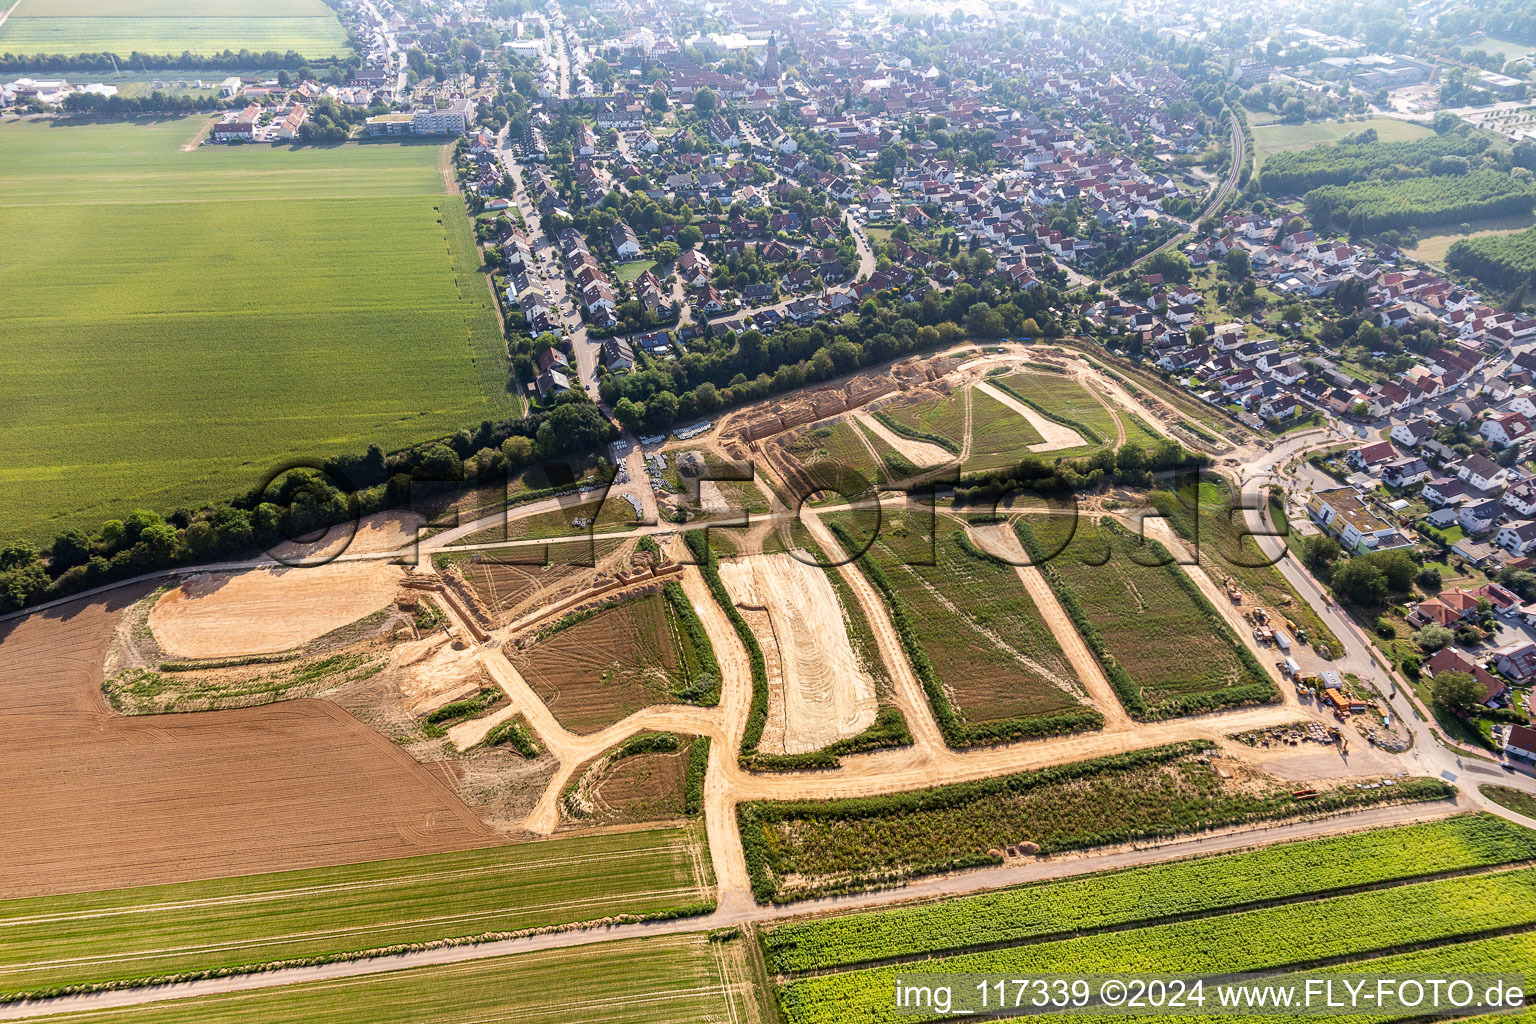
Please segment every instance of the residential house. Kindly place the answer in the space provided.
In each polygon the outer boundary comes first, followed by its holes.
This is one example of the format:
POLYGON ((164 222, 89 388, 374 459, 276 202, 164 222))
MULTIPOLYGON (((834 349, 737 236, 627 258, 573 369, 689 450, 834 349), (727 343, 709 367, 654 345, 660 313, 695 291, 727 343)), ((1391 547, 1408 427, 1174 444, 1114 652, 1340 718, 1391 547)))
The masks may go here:
POLYGON ((1524 684, 1536 678, 1536 644, 1528 640, 1520 640, 1496 649, 1493 653, 1495 667, 1498 671, 1518 684, 1524 684))
POLYGON ((1508 693, 1508 683, 1450 647, 1445 647, 1438 651, 1421 666, 1421 671, 1432 678, 1442 672, 1461 672, 1472 676, 1483 688, 1482 704, 1491 705, 1504 702, 1508 693))
POLYGON ((1395 487, 1406 487, 1426 479, 1430 470, 1424 459, 1415 457, 1407 457, 1394 460, 1382 465, 1381 476, 1383 483, 1395 487))
POLYGON ((1522 520, 1501 525, 1495 538, 1495 543, 1518 557, 1524 557, 1536 551, 1536 521, 1522 520))
POLYGON ((1416 448, 1433 435, 1433 426, 1425 419, 1415 419, 1394 426, 1389 436, 1393 440, 1409 448, 1416 448))
POLYGON ((1496 499, 1485 499, 1470 501, 1462 505, 1458 513, 1458 522, 1469 536, 1480 536, 1492 530, 1503 514, 1503 508, 1496 499))
POLYGON ((1372 444, 1350 450, 1346 455, 1347 461, 1357 469, 1366 470, 1398 458, 1399 454, 1389 441, 1380 441, 1372 444))
POLYGON ((622 338, 609 336, 602 343, 604 363, 609 370, 614 372, 632 369, 635 364, 635 357, 629 342, 622 338))
POLYGON ((1523 414, 1515 411, 1501 415, 1493 416, 1483 421, 1479 428, 1479 434, 1491 443, 1503 448, 1527 439, 1531 435, 1532 425, 1523 414))

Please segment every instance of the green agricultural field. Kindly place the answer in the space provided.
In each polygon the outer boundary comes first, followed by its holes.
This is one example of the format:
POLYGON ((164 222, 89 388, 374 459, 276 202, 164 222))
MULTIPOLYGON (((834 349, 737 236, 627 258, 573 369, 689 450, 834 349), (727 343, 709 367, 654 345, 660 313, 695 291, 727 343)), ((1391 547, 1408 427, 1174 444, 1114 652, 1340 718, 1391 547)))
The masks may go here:
POLYGON ((1256 170, 1263 167, 1266 160, 1276 152, 1305 149, 1323 143, 1331 142, 1370 129, 1376 130, 1380 142, 1411 141, 1431 136, 1433 132, 1427 128, 1410 122, 1392 118, 1371 118, 1366 120, 1343 122, 1322 122, 1296 125, 1290 124, 1257 124, 1252 128, 1256 150, 1256 170))
POLYGON ((321 0, 21 0, 0 28, 0 51, 22 54, 78 54, 82 53, 211 54, 225 50, 282 53, 291 50, 312 58, 340 56, 349 52, 346 33, 336 16, 321 0))
POLYGON ((1042 443, 1044 439, 1024 417, 986 394, 972 390, 969 397, 972 404, 971 447, 963 468, 967 472, 981 472, 1015 465, 1030 452, 1029 445, 1042 443))
POLYGON ((11 122, 0 127, 0 234, 8 240, 0 264, 9 297, 0 317, 0 405, 26 413, 0 421, 0 444, 9 454, 0 475, 0 535, 45 541, 68 527, 90 527, 140 506, 167 511, 246 491, 282 463, 362 450, 371 442, 396 448, 511 412, 505 349, 462 201, 441 191, 440 147, 351 144, 328 148, 204 147, 182 152, 204 122, 191 117, 143 125, 57 125, 11 122))
POLYGON ((774 926, 762 939, 771 970, 785 974, 1028 940, 1284 900, 1315 898, 1358 887, 1385 885, 1536 859, 1536 833, 1490 814, 1461 815, 1442 821, 1278 845, 1257 850, 1066 879, 980 895, 838 917, 824 917, 774 926))
POLYGON ((903 436, 936 444, 956 454, 963 448, 966 432, 966 392, 955 392, 948 395, 930 397, 914 402, 888 405, 873 414, 886 425, 903 436))
POLYGON ((1028 404, 1042 414, 1077 431, 1088 444, 1096 446, 1105 442, 1113 443, 1118 437, 1118 416, 1074 379, 1061 374, 1024 372, 992 379, 992 383, 1028 404))
POLYGON ((1101 663, 1128 713, 1145 720, 1208 711, 1239 704, 1264 703, 1279 699, 1272 681, 1215 609, 1159 543, 1145 543, 1114 522, 1083 517, 1034 516, 1018 522, 1019 535, 1101 663))
MULTIPOLYGON (((1082 685, 1012 567, 987 557, 964 538, 962 524, 947 516, 932 517, 919 512, 893 512, 882 517, 878 539, 858 565, 885 596, 894 617, 908 623, 902 637, 951 745, 961 746, 1099 726, 1102 720, 1074 696, 1082 685)), ((830 514, 826 520, 840 533, 845 549, 856 551, 860 545, 851 538, 867 536, 869 524, 860 512, 830 514)))
POLYGON ((824 491, 820 503, 841 503, 870 495, 872 487, 888 480, 889 474, 875 460, 861 428, 852 419, 818 426, 807 430, 785 447, 785 451, 808 470, 808 483, 803 487, 838 484, 857 493, 843 494, 829 489, 824 491))
POLYGON ((461 1024, 465 1022, 515 1021, 519 1024, 676 1024, 680 1022, 733 1022, 759 1024, 762 1015, 752 988, 746 939, 715 941, 697 933, 587 945, 358 977, 95 1012, 67 1013, 49 1018, 55 1024, 329 1024, 461 1024))
POLYGON ((112 891, 0 901, 0 996, 60 986, 152 977, 549 926, 624 914, 651 914, 687 908, 711 899, 709 881, 702 877, 700 838, 692 829, 675 827, 525 844, 354 865, 112 891))
POLYGON ((1190 741, 989 779, 885 796, 816 801, 751 803, 740 808, 741 835, 755 894, 761 900, 788 901, 888 884, 897 879, 1000 863, 1000 851, 1011 844, 1036 843, 1041 853, 1051 854, 1245 824, 1337 812, 1389 800, 1408 801, 1444 799, 1455 791, 1437 779, 1400 779, 1391 787, 1363 790, 1347 784, 1305 801, 1294 796, 1290 785, 1273 780, 1223 778, 1217 765, 1209 763, 1217 748, 1210 741, 1190 741))
MULTIPOLYGON (((1210 974, 1268 972, 1320 961, 1327 973, 1420 974, 1442 970, 1504 972, 1536 955, 1536 870, 1527 869, 1407 885, 1254 910, 926 960, 920 970, 937 973, 983 972, 1037 977, 1101 972, 1210 974)), ((899 1012, 892 1002, 892 986, 898 972, 914 969, 904 964, 797 979, 778 989, 786 1018, 792 1024, 906 1021, 938 1018, 899 1012)), ((1052 1020, 1090 1020, 1104 1017, 1052 1014, 1052 1020)), ((1276 1014, 1271 1021, 1297 1019, 1276 1014)))

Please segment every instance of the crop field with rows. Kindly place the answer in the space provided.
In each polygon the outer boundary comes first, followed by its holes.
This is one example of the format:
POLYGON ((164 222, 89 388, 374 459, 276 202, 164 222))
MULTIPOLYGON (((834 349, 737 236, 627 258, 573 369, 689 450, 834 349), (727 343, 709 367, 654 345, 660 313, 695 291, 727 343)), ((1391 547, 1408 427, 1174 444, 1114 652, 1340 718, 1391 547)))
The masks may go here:
POLYGON ((342 146, 326 149, 177 150, 197 128, 189 118, 149 129, 153 142, 126 133, 139 126, 7 124, 0 127, 0 220, 8 301, 0 312, 0 406, 27 411, 0 424, 0 442, 10 454, 0 476, 1 536, 45 541, 70 526, 91 526, 140 506, 168 510, 256 487, 278 464, 364 450, 373 441, 388 449, 511 412, 506 355, 461 200, 442 193, 437 147, 342 146), (143 183, 123 186, 137 154, 154 145, 170 147, 147 161, 143 183), (127 159, 72 162, 77 149, 95 145, 109 153, 120 145, 127 159), (248 154, 253 164, 242 170, 229 158, 248 154), (289 182, 298 182, 294 198, 282 198, 289 182), (354 183, 346 172, 353 159, 360 174, 354 183), (302 181, 310 168, 324 185, 302 181))
POLYGON ((1142 542, 1119 525, 1082 516, 1032 516, 1018 522, 1020 537, 1049 580, 1089 646, 1098 657, 1127 710, 1139 718, 1158 718, 1205 711, 1236 704, 1268 702, 1279 697, 1273 684, 1215 609, 1160 544, 1142 542))
MULTIPOLYGON (((919 970, 937 973, 981 972, 1041 976, 1103 972, 1220 974, 1270 971, 1317 961, 1336 961, 1321 969, 1333 973, 1421 973, 1438 970, 1503 972, 1536 956, 1536 869, 1526 869, 1406 885, 1229 914, 925 960, 919 970), (1395 952, 1421 944, 1431 947, 1408 953, 1395 952)), ((803 978, 780 987, 781 1004, 791 1024, 830 1024, 937 1019, 898 1012, 891 995, 894 979, 914 965, 902 964, 803 978)), ((1075 1021, 1099 1018, 1054 1013, 1051 1018, 1075 1021)))
POLYGON ((1175 835, 1225 826, 1335 811, 1388 800, 1442 799, 1452 790, 1434 779, 1407 779, 1375 790, 1346 787, 1326 792, 1310 802, 1296 799, 1290 789, 1262 775, 1224 778, 1209 759, 1215 746, 1206 741, 1192 741, 979 781, 881 797, 743 805, 740 812, 743 843, 757 898, 783 901, 878 886, 898 879, 996 863, 1007 845, 1030 842, 1048 853, 1175 835))
POLYGON ((648 913, 688 906, 708 899, 707 882, 698 876, 699 839, 691 828, 653 829, 334 867, 130 889, 0 902, 0 994, 95 982, 142 978, 589 920, 617 913, 648 913))
POLYGON ((348 978, 94 1012, 65 1013, 50 1019, 57 1024, 206 1024, 408 1024, 516 1021, 520 1024, 671 1024, 700 1022, 762 1024, 761 1012, 749 987, 750 969, 745 939, 713 940, 702 932, 587 945, 348 978))
POLYGON ((1028 446, 1041 443, 1044 439, 1034 427, 1022 416, 986 394, 972 390, 970 397, 972 404, 972 426, 971 447, 964 466, 965 472, 979 472, 1012 466, 1031 453, 1028 446))
POLYGON ((1117 439, 1117 416, 1074 379, 1060 374, 1033 372, 1021 372, 993 379, 992 382, 1031 404, 1045 415, 1077 430, 1089 444, 1112 443, 1117 439))
MULTIPOLYGON (((1083 708, 1072 691, 1080 685, 1060 647, 1021 584, 1014 569, 968 552, 955 537, 961 524, 946 516, 933 517, 918 512, 896 512, 883 517, 878 540, 866 555, 891 584, 910 621, 917 641, 963 730, 1024 719, 1048 718, 1083 708)), ((858 513, 833 513, 826 518, 856 536, 866 536, 870 524, 858 513)))
POLYGON ((321 0, 23 0, 0 27, 0 52, 27 54, 70 54, 112 52, 124 57, 134 52, 159 55, 184 53, 211 54, 225 50, 281 53, 292 50, 312 59, 348 54, 347 34, 335 15, 321 0))
POLYGON ((690 607, 662 591, 617 600, 588 615, 574 614, 570 625, 555 624, 527 650, 511 649, 508 653, 529 683, 565 727, 579 733, 595 732, 649 705, 699 699, 718 692, 720 677, 713 650, 690 607))
POLYGON ((1490 814, 1458 816, 1441 821, 1284 844, 1256 850, 1079 877, 921 905, 788 923, 771 928, 762 939, 772 971, 792 973, 1025 940, 1309 896, 1536 859, 1536 833, 1490 814))

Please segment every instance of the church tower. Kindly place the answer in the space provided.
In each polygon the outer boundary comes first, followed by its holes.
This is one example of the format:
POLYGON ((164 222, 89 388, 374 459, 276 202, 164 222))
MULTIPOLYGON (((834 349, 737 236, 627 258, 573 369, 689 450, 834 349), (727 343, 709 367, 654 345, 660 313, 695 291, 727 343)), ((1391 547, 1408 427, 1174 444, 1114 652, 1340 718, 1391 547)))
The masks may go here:
POLYGON ((778 55, 778 49, 775 36, 772 32, 765 48, 765 60, 762 70, 761 76, 764 80, 777 82, 781 75, 781 70, 778 55))

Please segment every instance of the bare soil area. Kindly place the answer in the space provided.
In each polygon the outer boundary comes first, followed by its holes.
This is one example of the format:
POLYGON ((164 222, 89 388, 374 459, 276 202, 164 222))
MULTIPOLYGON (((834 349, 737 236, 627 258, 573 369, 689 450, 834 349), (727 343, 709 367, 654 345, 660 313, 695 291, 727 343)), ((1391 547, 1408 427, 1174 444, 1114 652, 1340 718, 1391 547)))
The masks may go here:
POLYGON ((389 605, 404 574, 400 567, 371 562, 335 562, 312 568, 273 568, 196 576, 162 596, 150 614, 149 625, 161 647, 169 654, 189 659, 216 659, 288 651, 389 605))
POLYGON ((534 642, 526 649, 511 643, 505 652, 523 677, 565 728, 577 733, 591 733, 617 722, 639 709, 671 700, 672 675, 680 666, 669 624, 664 597, 659 588, 630 596, 595 615, 534 642))
POLYGON ((361 518, 355 528, 349 523, 331 528, 325 535, 310 542, 286 541, 271 550, 272 556, 288 564, 316 562, 333 559, 343 554, 370 554, 397 551, 416 541, 427 520, 422 516, 408 511, 388 511, 361 518))
POLYGON ((0 757, 9 778, 26 782, 0 787, 0 820, 7 822, 0 898, 141 885, 354 862, 492 845, 506 840, 481 822, 440 780, 384 737, 327 701, 302 700, 235 711, 127 718, 111 713, 101 693, 103 662, 119 613, 144 593, 125 589, 110 596, 0 625, 0 757))
MULTIPOLYGON (((788 554, 750 555, 721 565, 721 575, 735 602, 748 607, 759 607, 767 614, 780 656, 783 683, 780 713, 783 721, 783 750, 768 752, 799 753, 817 750, 841 739, 857 735, 873 724, 878 708, 875 684, 860 664, 847 635, 838 598, 824 570, 810 566, 788 554)), ((770 707, 770 721, 776 709, 770 707)))

